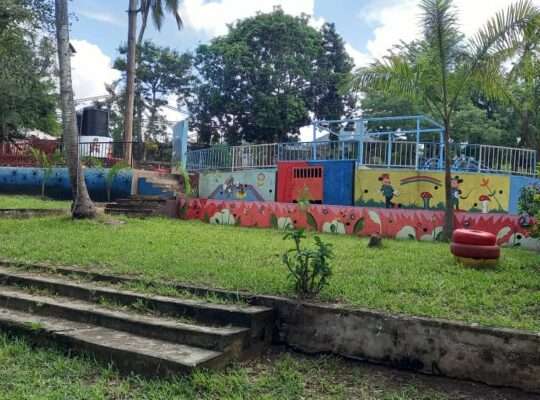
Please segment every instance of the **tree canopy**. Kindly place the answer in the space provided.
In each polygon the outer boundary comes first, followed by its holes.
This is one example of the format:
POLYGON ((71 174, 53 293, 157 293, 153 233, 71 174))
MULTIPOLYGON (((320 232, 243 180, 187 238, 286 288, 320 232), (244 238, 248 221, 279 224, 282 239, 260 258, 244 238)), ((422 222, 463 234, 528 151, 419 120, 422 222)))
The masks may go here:
POLYGON ((51 2, 38 0, 0 0, 0 92, 2 96, 0 103, 0 138, 10 138, 21 133, 22 129, 38 129, 54 135, 59 129, 56 117, 56 109, 57 101, 53 79, 55 63, 54 58, 54 44, 48 34, 54 23, 53 10, 51 2))
POLYGON ((290 140, 299 134, 299 128, 310 123, 312 117, 341 117, 349 110, 352 97, 343 95, 337 90, 351 71, 353 64, 344 49, 343 41, 332 24, 326 24, 320 31, 310 26, 308 16, 293 17, 276 8, 273 12, 245 19, 230 27, 229 33, 198 47, 194 56, 194 74, 197 79, 189 104, 195 129, 199 135, 199 141, 206 143, 225 141, 230 144, 237 144, 243 141, 258 143, 290 140))
MULTIPOLYGON (((191 64, 191 57, 187 54, 180 54, 168 47, 161 47, 150 41, 144 41, 138 49, 138 59, 135 86, 135 113, 136 117, 134 123, 136 140, 141 140, 144 132, 146 139, 156 140, 165 138, 167 129, 165 117, 160 112, 160 107, 167 104, 167 95, 177 95, 181 100, 190 88, 191 76, 190 72, 191 64)), ((122 81, 125 81, 127 65, 126 58, 127 48, 122 45, 119 49, 120 56, 114 61, 114 68, 120 70, 123 75, 122 81)), ((123 104, 119 108, 124 109, 123 104)))

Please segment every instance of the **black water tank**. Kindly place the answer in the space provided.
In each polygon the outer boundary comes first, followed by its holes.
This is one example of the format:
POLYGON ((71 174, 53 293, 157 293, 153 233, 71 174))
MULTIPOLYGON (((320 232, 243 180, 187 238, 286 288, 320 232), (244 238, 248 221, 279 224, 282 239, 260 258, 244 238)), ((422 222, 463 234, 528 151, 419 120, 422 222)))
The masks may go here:
POLYGON ((100 109, 93 107, 87 107, 83 109, 82 118, 82 122, 81 135, 86 136, 100 136, 109 137, 109 131, 108 127, 109 121, 109 116, 108 111, 100 109))
POLYGON ((77 111, 76 113, 77 131, 80 135, 82 124, 82 113, 81 111, 77 111))

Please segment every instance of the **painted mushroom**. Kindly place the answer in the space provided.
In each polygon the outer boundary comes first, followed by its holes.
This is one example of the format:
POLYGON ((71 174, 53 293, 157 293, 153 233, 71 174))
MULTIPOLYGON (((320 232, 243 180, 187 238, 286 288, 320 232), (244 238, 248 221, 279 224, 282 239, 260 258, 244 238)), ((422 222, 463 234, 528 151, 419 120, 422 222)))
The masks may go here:
POLYGON ((422 192, 421 195, 422 200, 423 198, 424 208, 425 209, 429 209, 430 205, 430 199, 433 197, 431 193, 429 192, 422 192))
POLYGON ((489 211, 489 202, 491 201, 489 196, 484 194, 479 197, 479 201, 481 202, 482 209, 482 213, 488 213, 489 211))

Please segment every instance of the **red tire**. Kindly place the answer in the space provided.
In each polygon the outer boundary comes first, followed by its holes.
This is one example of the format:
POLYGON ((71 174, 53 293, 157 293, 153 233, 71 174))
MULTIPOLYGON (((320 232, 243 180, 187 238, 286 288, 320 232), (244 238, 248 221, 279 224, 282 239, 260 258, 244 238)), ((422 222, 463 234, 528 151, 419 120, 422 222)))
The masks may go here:
POLYGON ((488 246, 496 246, 496 236, 491 233, 483 231, 470 229, 458 229, 453 232, 452 239, 453 243, 458 243, 471 245, 488 246))
POLYGON ((451 252, 454 256, 467 258, 480 259, 498 259, 500 256, 500 248, 497 246, 483 246, 473 245, 458 243, 451 243, 450 248, 451 252))

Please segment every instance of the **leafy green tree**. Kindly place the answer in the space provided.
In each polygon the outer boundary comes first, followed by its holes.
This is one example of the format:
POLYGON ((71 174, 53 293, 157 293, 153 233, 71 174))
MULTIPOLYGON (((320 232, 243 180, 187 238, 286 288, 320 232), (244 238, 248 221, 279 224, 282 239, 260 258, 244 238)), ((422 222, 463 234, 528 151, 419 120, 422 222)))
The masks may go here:
POLYGON ((457 17, 452 0, 423 0, 419 3, 422 10, 421 25, 424 33, 420 51, 414 62, 404 56, 392 54, 382 60, 378 60, 369 67, 360 69, 353 80, 354 86, 358 89, 373 89, 419 101, 429 113, 441 120, 444 126, 445 181, 446 203, 444 238, 449 238, 453 229, 450 145, 452 122, 460 100, 465 93, 474 89, 483 93, 489 98, 497 98, 503 96, 504 91, 499 67, 519 48, 525 29, 538 14, 538 10, 527 0, 522 0, 500 12, 493 18, 474 36, 466 42, 458 29, 457 17))
POLYGON ((508 79, 510 87, 509 94, 509 101, 513 110, 512 124, 516 129, 515 135, 520 139, 519 144, 525 147, 534 148, 540 151, 540 61, 540 18, 536 18, 526 27, 524 37, 520 44, 518 52, 518 57, 508 75, 508 79))
POLYGON ((20 135, 23 129, 38 129, 51 134, 58 134, 59 126, 55 115, 57 105, 55 93, 54 79, 54 47, 47 30, 54 21, 50 15, 52 4, 46 1, 28 0, 15 1, 11 0, 0 0, 0 91, 2 98, 0 102, 0 140, 6 140, 20 135))
POLYGON ((336 120, 352 112, 356 105, 356 97, 351 93, 344 95, 341 90, 343 83, 350 77, 354 64, 352 59, 347 52, 342 38, 337 32, 333 23, 326 23, 321 27, 322 41, 322 51, 317 60, 317 70, 311 83, 311 87, 313 91, 313 102, 312 109, 317 119, 336 120))
MULTIPOLYGON (((135 113, 137 117, 135 124, 138 128, 138 140, 162 140, 166 137, 167 131, 166 119, 159 113, 160 107, 167 104, 166 96, 173 94, 181 96, 188 91, 190 80, 191 57, 186 54, 181 54, 167 47, 160 47, 150 41, 144 41, 138 50, 137 76, 135 94, 135 113), (148 116, 147 124, 143 124, 142 118, 148 116), (143 139, 143 131, 147 133, 143 139)), ((125 79, 127 68, 126 56, 127 48, 123 45, 119 50, 120 56, 115 60, 114 68, 122 71, 125 79)))
POLYGON ((299 135, 299 128, 310 123, 310 112, 326 117, 343 116, 347 107, 347 98, 338 93, 338 88, 352 68, 351 60, 345 53, 342 41, 332 25, 326 25, 323 29, 324 34, 310 26, 308 16, 294 17, 286 14, 279 8, 271 12, 242 20, 231 26, 228 34, 214 39, 210 43, 199 46, 194 57, 195 74, 199 81, 194 85, 193 96, 189 102, 194 127, 201 143, 217 143, 223 140, 232 145, 243 141, 258 143, 293 140, 299 135))

